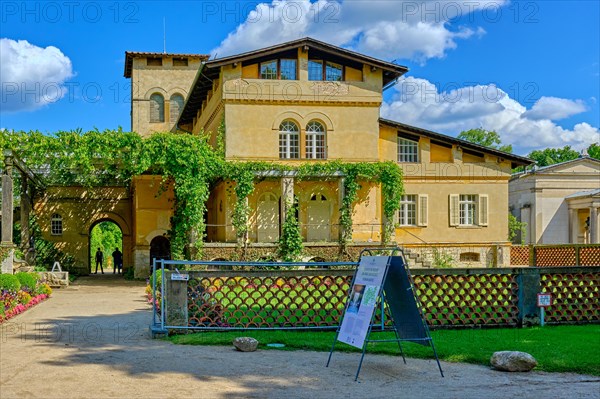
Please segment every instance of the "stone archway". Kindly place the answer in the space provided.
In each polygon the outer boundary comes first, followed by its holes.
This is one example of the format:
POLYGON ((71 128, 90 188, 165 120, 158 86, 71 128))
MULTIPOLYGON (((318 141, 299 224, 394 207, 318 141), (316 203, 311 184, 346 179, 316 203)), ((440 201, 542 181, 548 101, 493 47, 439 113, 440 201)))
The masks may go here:
POLYGON ((92 273, 96 271, 96 264, 95 260, 98 249, 103 253, 102 262, 102 266, 99 268, 102 273, 109 270, 107 266, 112 265, 111 272, 114 268, 112 255, 117 248, 123 254, 125 247, 125 237, 123 229, 116 221, 109 218, 102 218, 95 221, 90 225, 87 236, 88 238, 88 273, 92 273), (116 235, 114 227, 119 231, 116 235), (100 241, 94 243, 95 239, 100 241), (93 233, 98 228, 100 230, 93 233))

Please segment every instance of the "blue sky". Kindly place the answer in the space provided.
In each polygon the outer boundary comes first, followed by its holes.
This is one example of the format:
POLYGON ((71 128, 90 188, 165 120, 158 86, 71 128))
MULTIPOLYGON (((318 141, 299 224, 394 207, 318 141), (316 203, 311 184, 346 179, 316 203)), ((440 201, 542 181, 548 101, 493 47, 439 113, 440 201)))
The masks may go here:
POLYGON ((481 127, 499 132, 504 142, 513 144, 517 153, 524 154, 533 149, 569 145, 579 149, 599 140, 600 102, 600 9, 598 1, 522 1, 486 0, 461 2, 447 1, 391 1, 292 0, 262 3, 212 1, 194 2, 129 1, 119 2, 38 2, 4 1, 0 3, 1 75, 2 82, 0 128, 54 132, 60 130, 129 127, 129 81, 123 77, 124 51, 163 51, 163 17, 166 22, 167 52, 204 53, 222 56, 308 36, 408 66, 409 73, 385 94, 382 116, 451 135, 470 128, 481 127))

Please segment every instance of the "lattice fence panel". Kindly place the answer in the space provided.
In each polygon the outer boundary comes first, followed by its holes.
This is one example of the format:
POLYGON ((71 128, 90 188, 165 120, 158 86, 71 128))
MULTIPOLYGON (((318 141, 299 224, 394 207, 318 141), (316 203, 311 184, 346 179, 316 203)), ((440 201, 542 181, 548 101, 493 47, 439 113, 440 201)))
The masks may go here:
POLYGON ((542 267, 576 266, 576 247, 535 247, 535 266, 542 267))
POLYGON ((553 298, 553 305, 546 309, 545 318, 547 322, 552 323, 577 322, 596 322, 600 320, 600 273, 563 273, 559 274, 542 274, 541 279, 542 291, 546 293, 551 293, 553 298))
POLYGON ((519 266, 529 265, 529 258, 530 250, 529 246, 511 246, 510 251, 510 259, 511 265, 521 265, 519 266))
POLYGON ((426 275, 414 276, 416 290, 424 309, 428 324, 432 326, 503 325, 516 325, 518 321, 518 288, 515 276, 508 274, 478 274, 476 275, 426 275))
POLYGON ((600 246, 595 246, 591 247, 580 247, 580 266, 600 266, 600 246))
POLYGON ((201 277, 191 279, 188 283, 188 326, 193 327, 232 327, 253 328, 298 327, 328 327, 337 325, 343 313, 347 294, 351 283, 352 275, 322 276, 297 276, 281 274, 227 277, 201 277))

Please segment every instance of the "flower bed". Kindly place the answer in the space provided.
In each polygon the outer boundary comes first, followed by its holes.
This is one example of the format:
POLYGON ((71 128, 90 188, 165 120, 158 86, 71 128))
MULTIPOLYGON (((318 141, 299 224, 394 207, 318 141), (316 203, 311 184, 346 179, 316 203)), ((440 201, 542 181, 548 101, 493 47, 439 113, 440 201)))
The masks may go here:
POLYGON ((52 290, 48 284, 41 280, 38 274, 34 273, 18 273, 14 275, 8 274, 0 274, 0 323, 13 317, 36 305, 50 297, 52 290))

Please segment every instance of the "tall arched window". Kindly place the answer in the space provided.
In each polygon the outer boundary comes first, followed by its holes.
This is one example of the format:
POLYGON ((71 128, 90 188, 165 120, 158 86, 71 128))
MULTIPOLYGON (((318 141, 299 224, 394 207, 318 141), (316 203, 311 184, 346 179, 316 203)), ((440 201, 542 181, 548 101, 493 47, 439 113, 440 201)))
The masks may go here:
POLYGON ((326 159, 325 150, 325 136, 326 130, 324 126, 320 123, 316 121, 312 121, 307 124, 306 130, 306 158, 311 159, 326 159))
POLYGON ((170 98, 170 122, 177 122, 178 119, 183 109, 184 101, 184 97, 180 94, 173 94, 170 98))
POLYGON ((289 120, 287 120, 282 122, 279 128, 279 153, 281 159, 295 159, 299 158, 299 129, 297 124, 289 120))
POLYGON ((160 93, 155 93, 150 96, 150 122, 156 123, 165 121, 164 104, 164 98, 160 93))
POLYGON ((54 235, 62 235, 63 231, 63 228, 62 217, 60 214, 56 213, 51 216, 51 234, 54 235))

